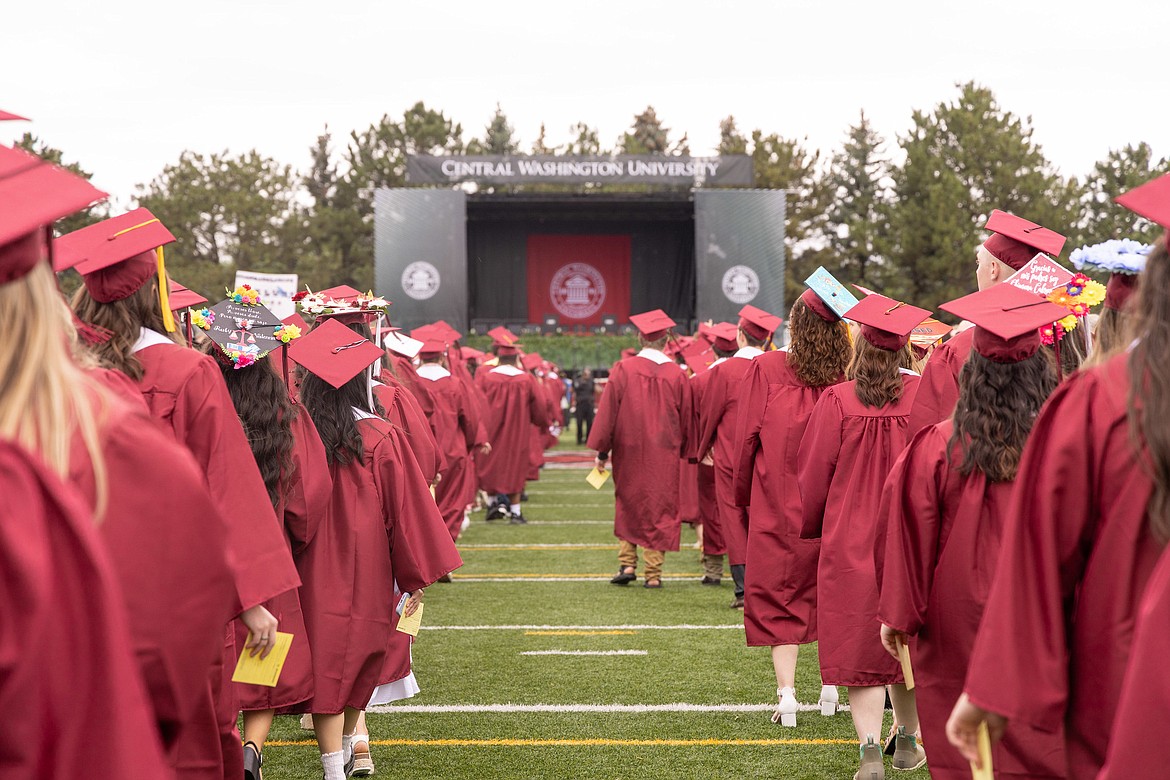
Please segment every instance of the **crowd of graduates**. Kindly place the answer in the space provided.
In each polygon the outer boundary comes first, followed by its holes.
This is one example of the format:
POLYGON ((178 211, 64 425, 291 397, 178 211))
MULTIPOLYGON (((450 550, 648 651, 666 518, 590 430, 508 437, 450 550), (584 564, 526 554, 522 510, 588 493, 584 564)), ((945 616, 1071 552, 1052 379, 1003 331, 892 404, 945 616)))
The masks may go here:
MULTIPOLYGON (((459 346, 463 335, 441 320, 406 333, 391 325, 387 300, 343 286, 296 295, 297 313, 279 319, 247 285, 212 303, 167 277, 164 252, 175 237, 148 210, 138 209, 58 237, 53 223, 106 197, 85 180, 23 151, 0 146, 0 600, 0 709, 10 715, 0 743, 0 777, 158 778, 259 780, 267 736, 276 714, 299 714, 316 735, 325 780, 373 774, 365 709, 416 695, 410 635, 395 628, 421 608, 424 590, 462 565, 455 542, 479 502, 490 520, 523 525, 522 501, 564 419, 565 382, 506 328, 493 329, 491 355, 459 346), (232 682, 237 658, 266 658, 280 647, 288 653, 275 686, 232 682), (67 303, 56 273, 78 272, 83 284, 67 303)), ((860 300, 823 275, 791 306, 780 348, 781 317, 748 304, 736 323, 708 323, 686 338, 662 310, 632 316, 642 344, 611 367, 589 426, 587 445, 615 478, 619 586, 637 581, 640 554, 644 588, 662 589, 665 552, 678 550, 683 521, 700 527, 705 586, 721 586, 727 563, 750 646, 770 647, 777 684, 776 724, 797 725, 797 648, 818 641, 821 714, 834 714, 844 685, 858 736, 861 780, 885 777, 885 753, 898 770, 929 765, 934 778, 966 778, 986 727, 997 777, 1113 779, 1164 775, 1158 738, 1170 723, 1170 680, 1161 661, 1170 619, 1170 428, 1170 258, 1164 237, 1150 248, 1118 243, 1080 255, 1111 275, 1098 317, 1088 317, 1096 283, 1080 274, 1045 296, 1007 282, 1040 255, 1060 256, 1063 236, 1010 214, 994 211, 975 255, 977 291, 940 307, 964 323, 944 342, 911 338, 932 313, 866 290, 860 300), (880 734, 887 696, 895 728, 880 734)), ((1170 175, 1118 197, 1123 205, 1170 230, 1170 175)), ((575 393, 582 407, 595 389, 589 378, 575 393)))
MULTIPOLYGON (((678 550, 681 522, 699 526, 705 585, 720 586, 728 562, 749 645, 770 647, 778 688, 773 722, 794 727, 801 707, 794 687, 798 645, 817 641, 822 685, 817 701, 822 715, 837 712, 839 686, 845 686, 859 745, 858 779, 885 778, 885 754, 899 771, 929 764, 933 778, 965 778, 982 762, 978 734, 986 727, 995 776, 1007 778, 1133 778, 1165 775, 1158 737, 1170 724, 1170 677, 1156 659, 1166 646, 1170 523, 1170 262, 1165 235, 1152 247, 1117 239, 1071 253, 1078 268, 1110 274, 1106 285, 1055 267, 1066 240, 1053 230, 996 210, 985 224, 990 236, 974 251, 976 292, 940 306, 962 323, 953 330, 931 318, 931 312, 860 288, 861 300, 821 270, 789 311, 785 347, 776 345, 782 318, 747 304, 736 323, 706 323, 692 336, 675 336, 673 320, 660 310, 632 317, 643 347, 614 364, 588 443, 599 469, 612 469, 616 494, 615 533, 621 541, 616 585, 635 583, 641 547, 644 588, 662 588, 664 551, 678 550), (895 714, 891 731, 881 734, 887 697, 895 714)), ((1170 230, 1169 174, 1119 196, 1118 203, 1170 230)))

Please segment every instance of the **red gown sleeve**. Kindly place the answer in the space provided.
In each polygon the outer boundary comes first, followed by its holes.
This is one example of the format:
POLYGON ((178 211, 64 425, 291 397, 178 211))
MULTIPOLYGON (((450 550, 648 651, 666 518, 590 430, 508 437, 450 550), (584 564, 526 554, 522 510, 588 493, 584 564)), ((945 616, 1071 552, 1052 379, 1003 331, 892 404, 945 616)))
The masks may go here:
POLYGON ((737 506, 746 507, 750 505, 755 460, 760 444, 760 437, 768 400, 769 384, 758 362, 754 361, 746 376, 739 400, 739 412, 736 427, 735 441, 736 462, 734 466, 733 499, 737 506))
POLYGON ((462 565, 462 561, 425 480, 413 460, 413 456, 402 448, 395 437, 387 436, 377 444, 372 453, 372 470, 381 501, 389 538, 393 577, 402 591, 411 592, 429 585, 462 565))
POLYGON ((297 413, 291 424, 295 442, 292 466, 285 488, 284 499, 284 521, 294 555, 298 555, 312 542, 328 509, 332 491, 332 487, 325 450, 318 433, 306 409, 296 406, 297 413))
POLYGON ((820 538, 830 489, 840 450, 842 439, 843 414, 836 392, 836 388, 831 388, 822 395, 815 406, 800 445, 798 459, 799 464, 798 479, 802 508, 802 526, 800 536, 804 538, 820 538))
POLYGON ((593 421, 587 442, 587 448, 601 453, 612 452, 616 427, 617 415, 624 389, 624 372, 619 362, 612 368, 593 421))
POLYGON ((879 528, 883 528, 885 537, 883 554, 876 557, 879 564, 877 571, 880 594, 878 617, 881 622, 910 635, 916 634, 922 626, 933 584, 933 576, 938 557, 939 534, 941 523, 941 496, 948 466, 946 441, 932 425, 917 434, 896 462, 883 490, 879 511, 879 528))
POLYGON ((697 458, 702 459, 713 447, 718 429, 728 405, 728 387, 722 371, 712 370, 711 378, 703 390, 701 401, 697 409, 698 415, 698 437, 694 449, 697 458))

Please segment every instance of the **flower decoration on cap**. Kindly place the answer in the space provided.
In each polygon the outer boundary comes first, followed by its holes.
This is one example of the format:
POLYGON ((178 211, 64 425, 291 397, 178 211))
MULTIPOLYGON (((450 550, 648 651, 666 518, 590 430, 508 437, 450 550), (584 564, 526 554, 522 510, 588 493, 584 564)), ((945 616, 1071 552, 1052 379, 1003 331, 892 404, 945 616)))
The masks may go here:
POLYGON ((1046 345, 1051 345, 1060 340, 1064 334, 1073 330, 1078 326, 1078 319, 1088 316, 1091 307, 1099 304, 1105 299, 1106 289, 1104 285, 1091 279, 1082 273, 1078 273, 1066 284, 1053 289, 1047 296, 1049 301, 1066 308, 1071 313, 1049 327, 1042 329, 1041 340, 1046 345))
POLYGON ((245 368, 255 364, 257 358, 252 354, 232 351, 222 352, 231 363, 234 370, 245 368))
POLYGON ((261 305, 258 291, 246 284, 237 287, 234 291, 226 291, 229 299, 238 304, 252 306, 256 306, 261 305))
POLYGON ((318 316, 335 316, 349 314, 368 314, 372 316, 385 315, 391 303, 382 297, 373 295, 372 291, 341 298, 334 297, 326 291, 315 293, 307 292, 298 293, 292 297, 302 312, 318 316))
POLYGON ((209 308, 205 307, 191 312, 191 320, 192 324, 205 331, 209 330, 215 318, 215 314, 209 308))
POLYGON ((291 341, 300 337, 302 332, 300 327, 294 324, 285 323, 273 332, 273 336, 286 345, 291 341))
POLYGON ((1085 246, 1074 250, 1069 257, 1077 270, 1095 269, 1113 273, 1138 274, 1143 271, 1152 246, 1129 239, 1113 239, 1095 245, 1085 246))

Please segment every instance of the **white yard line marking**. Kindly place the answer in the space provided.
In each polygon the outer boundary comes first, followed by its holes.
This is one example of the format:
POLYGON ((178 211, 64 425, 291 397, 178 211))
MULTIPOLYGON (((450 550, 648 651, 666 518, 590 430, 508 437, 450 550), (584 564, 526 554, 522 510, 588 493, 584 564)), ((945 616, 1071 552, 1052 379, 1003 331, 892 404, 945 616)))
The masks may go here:
POLYGON ((648 651, 642 650, 608 650, 590 651, 576 650, 572 651, 562 650, 542 650, 540 651, 524 651, 519 654, 523 656, 644 656, 648 655, 648 651))
POLYGON ((423 625, 421 630, 475 631, 496 630, 513 631, 517 630, 526 631, 570 630, 581 631, 622 630, 640 631, 647 630, 718 630, 743 629, 743 624, 686 624, 664 625, 638 624, 588 625, 512 624, 490 625, 423 625))
MULTIPOLYGON (((393 704, 370 707, 368 711, 378 713, 484 713, 501 714, 524 713, 611 713, 634 714, 657 713, 736 713, 770 712, 776 707, 776 703, 760 704, 705 704, 673 703, 669 704, 600 705, 582 704, 488 704, 442 705, 393 704)), ((819 704, 799 704, 799 712, 819 712, 819 704)), ((849 712, 848 704, 837 708, 842 712, 849 712)))

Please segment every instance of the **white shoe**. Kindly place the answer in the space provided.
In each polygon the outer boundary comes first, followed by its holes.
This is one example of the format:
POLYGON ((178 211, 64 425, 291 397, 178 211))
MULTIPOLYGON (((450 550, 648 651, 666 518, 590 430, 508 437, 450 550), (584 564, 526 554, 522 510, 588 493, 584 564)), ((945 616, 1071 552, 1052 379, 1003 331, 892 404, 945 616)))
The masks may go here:
POLYGON ((776 690, 780 701, 771 717, 772 723, 778 723, 785 727, 796 727, 796 714, 799 708, 794 688, 787 687, 776 690))
POLYGON ((314 731, 314 726, 313 720, 311 714, 304 714, 300 719, 300 728, 309 731, 314 731))
POLYGON ((839 701, 839 692, 835 686, 822 685, 819 701, 820 709, 822 716, 832 716, 836 714, 839 701))
POLYGON ((471 525, 471 520, 469 514, 465 514, 461 524, 460 531, 461 533, 466 531, 471 525))

